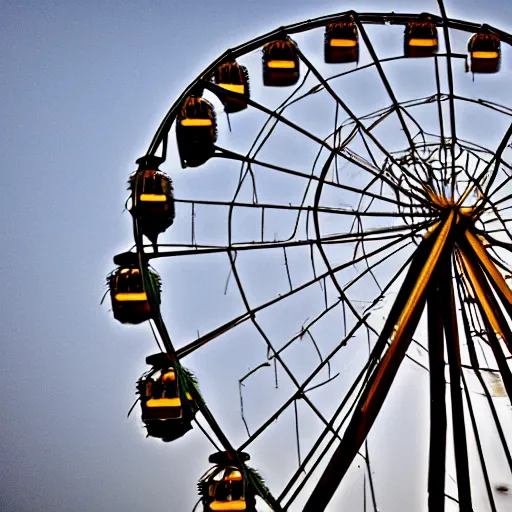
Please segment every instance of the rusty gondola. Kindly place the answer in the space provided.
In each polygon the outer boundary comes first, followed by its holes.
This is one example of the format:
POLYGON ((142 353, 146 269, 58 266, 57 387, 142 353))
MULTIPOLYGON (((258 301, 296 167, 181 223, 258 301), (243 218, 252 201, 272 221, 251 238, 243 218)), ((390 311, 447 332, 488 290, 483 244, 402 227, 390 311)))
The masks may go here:
MULTIPOLYGON (((122 323, 139 324, 152 318, 152 314, 150 306, 139 267, 134 264, 133 265, 121 266, 115 270, 106 278, 109 286, 114 318, 122 323)), ((160 279, 157 273, 148 268, 148 276, 158 304, 160 303, 160 279)))
MULTIPOLYGON (((217 464, 203 476, 198 485, 203 505, 203 512, 228 512, 235 511, 256 512, 256 495, 254 487, 245 468, 239 468, 226 452, 219 452, 209 456, 209 463, 217 464)), ((237 454, 242 462, 249 460, 249 454, 242 452, 237 454)))
POLYGON ((471 38, 468 44, 468 49, 470 56, 470 70, 474 73, 485 73, 487 74, 496 73, 500 70, 501 56, 501 43, 498 36, 490 32, 488 28, 484 26, 480 31, 471 38))
POLYGON ((339 21, 331 23, 326 26, 324 38, 324 58, 325 62, 330 64, 337 63, 347 63, 358 62, 359 58, 359 53, 358 30, 352 16, 348 16, 339 21))
POLYGON ((146 358, 146 363, 152 366, 151 370, 142 376, 137 383, 137 388, 140 399, 142 414, 142 420, 146 427, 148 437, 160 438, 165 442, 169 442, 181 437, 192 428, 191 424, 197 409, 188 387, 196 385, 192 376, 186 369, 172 362, 167 353, 157 353, 146 358))
POLYGON ((405 28, 404 45, 404 53, 406 57, 431 57, 437 53, 439 45, 437 28, 435 24, 428 15, 421 15, 418 20, 408 23, 405 28))
POLYGON ((140 165, 138 170, 130 176, 129 184, 131 191, 131 203, 130 212, 137 220, 142 233, 155 244, 159 235, 166 231, 173 223, 175 215, 175 208, 172 183, 170 177, 158 169, 159 158, 142 158, 137 161, 140 165))
POLYGON ((299 60, 296 43, 292 40, 288 38, 273 41, 266 44, 263 48, 263 82, 265 86, 281 87, 294 85, 299 81, 300 74, 299 60))
POLYGON ((218 66, 215 71, 214 76, 214 80, 215 84, 232 93, 236 93, 238 95, 223 94, 220 98, 223 104, 226 113, 235 113, 247 108, 247 100, 250 96, 249 79, 247 68, 239 64, 235 61, 228 61, 218 66))
POLYGON ((217 139, 217 126, 216 115, 212 104, 207 100, 199 96, 190 96, 184 103, 178 114, 177 119, 176 131, 178 148, 181 160, 182 167, 197 167, 203 164, 214 155, 215 147, 215 143, 217 139))

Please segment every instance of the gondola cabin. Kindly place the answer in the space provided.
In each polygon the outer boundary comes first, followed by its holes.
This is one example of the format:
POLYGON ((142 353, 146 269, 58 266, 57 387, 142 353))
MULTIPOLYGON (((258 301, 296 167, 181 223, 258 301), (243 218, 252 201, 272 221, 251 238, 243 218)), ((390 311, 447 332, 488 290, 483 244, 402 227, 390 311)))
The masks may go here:
POLYGON ((166 442, 174 440, 182 436, 192 428, 191 423, 197 409, 194 404, 192 396, 187 390, 187 386, 183 381, 186 377, 183 369, 179 371, 172 365, 171 361, 166 353, 159 353, 148 357, 145 362, 152 365, 152 369, 140 378, 137 384, 138 393, 140 397, 142 419, 146 427, 148 436, 159 438, 166 442))
POLYGON ((404 53, 406 57, 430 57, 437 53, 439 45, 438 38, 438 33, 436 25, 433 23, 429 17, 423 17, 417 21, 413 22, 407 24, 405 29, 404 46, 404 53))
POLYGON ((329 64, 340 63, 347 63, 358 62, 359 56, 358 29, 352 18, 349 18, 345 20, 328 24, 325 29, 324 46, 324 61, 329 64))
MULTIPOLYGON (((228 512, 235 511, 256 512, 256 503, 254 487, 248 479, 246 473, 234 465, 225 451, 210 456, 209 461, 213 463, 217 462, 217 465, 213 468, 203 477, 199 483, 199 487, 202 498, 204 512, 228 512)), ((242 461, 248 460, 249 456, 244 453, 239 454, 242 461)))
POLYGON ((499 37, 484 29, 479 33, 475 34, 470 40, 468 44, 468 49, 470 56, 470 70, 474 73, 496 73, 500 70, 501 54, 501 43, 499 37))
POLYGON ((250 96, 248 72, 246 67, 238 64, 236 61, 230 61, 222 64, 216 68, 214 75, 214 80, 215 84, 232 93, 243 95, 243 97, 237 97, 226 94, 220 98, 223 104, 226 113, 235 113, 247 108, 247 103, 246 99, 250 96))
POLYGON ((184 103, 177 117, 176 124, 176 129, 177 141, 182 167, 197 167, 205 163, 214 154, 217 137, 217 125, 215 112, 211 103, 202 97, 196 96, 190 96, 184 103))
POLYGON ((157 241, 157 237, 173 224, 175 213, 175 209, 172 182, 166 174, 158 170, 137 170, 130 178, 130 186, 132 194, 132 205, 130 209, 131 214, 137 217, 140 228, 143 234, 154 243, 157 241))
MULTIPOLYGON (((138 324, 150 319, 152 315, 146 292, 144 289, 142 276, 138 267, 134 265, 128 266, 120 267, 110 274, 108 280, 114 317, 122 323, 138 324)), ((157 295, 157 302, 160 303, 160 296, 159 291, 160 283, 160 279, 156 273, 148 270, 150 278, 155 284, 154 288, 157 295)))
POLYGON ((293 85, 297 83, 300 77, 299 60, 296 43, 290 39, 283 39, 270 42, 263 47, 263 82, 265 86, 275 86, 280 87, 293 85))

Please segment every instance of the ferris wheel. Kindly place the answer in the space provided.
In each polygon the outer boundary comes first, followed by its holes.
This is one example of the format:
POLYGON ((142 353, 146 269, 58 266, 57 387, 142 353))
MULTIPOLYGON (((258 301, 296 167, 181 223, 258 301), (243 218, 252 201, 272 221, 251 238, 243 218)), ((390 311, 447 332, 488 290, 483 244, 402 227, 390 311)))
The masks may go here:
POLYGON ((148 370, 136 384, 146 435, 168 442, 192 435, 206 435, 212 447, 199 483, 199 508, 205 511, 261 510, 318 512, 332 510, 405 510, 396 495, 414 494, 415 510, 510 510, 512 419, 512 160, 512 111, 509 90, 512 35, 489 25, 448 18, 442 1, 439 13, 338 13, 280 28, 223 53, 190 84, 167 113, 129 182, 128 208, 133 218, 134 248, 113 258, 117 267, 108 277, 114 317, 124 324, 149 323, 160 351, 147 357, 148 370))

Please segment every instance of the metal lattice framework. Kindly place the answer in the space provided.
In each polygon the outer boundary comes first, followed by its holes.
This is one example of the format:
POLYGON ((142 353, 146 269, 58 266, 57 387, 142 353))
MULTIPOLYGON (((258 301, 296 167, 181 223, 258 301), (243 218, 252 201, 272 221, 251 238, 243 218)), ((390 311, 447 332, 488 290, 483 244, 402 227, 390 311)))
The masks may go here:
MULTIPOLYGON (((295 454, 282 452, 285 460, 297 459, 297 464, 283 463, 277 484, 268 478, 269 488, 253 478, 256 492, 272 510, 325 511, 342 481, 361 490, 364 510, 379 510, 378 480, 392 478, 371 464, 369 446, 387 442, 378 428, 375 439, 370 434, 400 369, 407 367, 406 386, 421 378, 428 417, 420 420, 428 429, 428 478, 418 502, 432 511, 476 509, 475 500, 494 512, 510 508, 504 483, 512 481, 511 431, 512 359, 511 223, 512 219, 511 108, 500 104, 509 96, 503 74, 475 77, 466 72, 468 53, 460 48, 482 25, 448 18, 440 1, 440 15, 427 14, 440 32, 440 51, 430 58, 409 59, 392 47, 388 56, 382 47, 401 28, 425 15, 345 12, 283 27, 225 52, 193 81, 166 114, 145 155, 167 165, 174 183, 176 220, 159 241, 147 244, 134 214, 134 250, 114 257, 116 265, 137 260, 148 298, 155 337, 176 366, 189 357, 195 370, 207 345, 210 356, 220 345, 243 343, 246 352, 224 359, 226 366, 245 364, 233 386, 240 399, 225 406, 242 413, 235 428, 232 417, 210 409, 207 389, 190 391, 203 419, 197 423, 216 449, 226 451, 238 468, 246 467, 240 451, 259 450, 281 418, 293 437, 295 454), (179 170, 178 154, 169 136, 184 102, 199 90, 217 106, 227 92, 211 80, 219 64, 236 59, 247 59, 252 91, 247 110, 219 120, 219 140, 212 158, 200 168, 179 170), (276 91, 260 86, 254 56, 267 42, 294 35, 303 75, 296 86, 276 91), (359 65, 328 66, 315 56, 323 27, 348 15, 356 22, 363 54, 359 65), (175 278, 185 275, 187 265, 205 265, 209 277, 193 275, 188 286, 163 283, 163 308, 151 285, 148 264, 169 260, 175 278), (277 402, 255 404, 246 394, 251 382, 262 387, 273 365, 277 402), (166 291, 174 307, 201 288, 194 311, 171 313, 173 328, 166 321, 166 291), (188 330, 199 336, 172 342, 170 332, 188 330), (227 432, 237 429, 236 443, 227 432), (417 89, 428 93, 417 97, 411 94, 417 89), (228 281, 221 287, 215 274, 228 281)), ((494 27, 485 28, 501 40, 505 59, 512 36, 494 27)), ((143 173, 136 172, 133 181, 133 208, 136 204, 143 173)), ((354 508, 349 489, 348 509, 354 508)))

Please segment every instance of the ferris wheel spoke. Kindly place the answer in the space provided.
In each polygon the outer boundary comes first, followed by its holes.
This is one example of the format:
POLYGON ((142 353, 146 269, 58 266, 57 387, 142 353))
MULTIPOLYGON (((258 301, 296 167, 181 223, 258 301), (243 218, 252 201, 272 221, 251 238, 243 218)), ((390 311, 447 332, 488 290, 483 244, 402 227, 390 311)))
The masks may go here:
MULTIPOLYGON (((376 178, 389 185, 392 183, 383 178, 384 174, 384 169, 379 168, 376 163, 376 159, 371 150, 366 138, 366 134, 359 126, 358 130, 364 145, 373 163, 371 163, 347 147, 341 147, 339 151, 342 157, 357 165, 362 168, 368 171, 376 178)), ((409 187, 409 190, 403 188, 397 183, 395 183, 394 187, 397 192, 404 193, 409 200, 416 199, 421 204, 426 204, 425 199, 414 194, 415 193, 424 194, 424 189, 414 184, 413 181, 421 184, 418 178, 408 171, 402 175, 403 178, 409 187)), ((394 164, 396 162, 393 158, 394 164)))
POLYGON ((360 33, 375 65, 382 83, 383 83, 384 87, 392 102, 394 112, 398 118, 403 131, 408 141, 411 152, 415 154, 415 146, 409 129, 405 121, 400 105, 384 71, 383 67, 377 55, 374 47, 364 27, 356 13, 355 17, 354 17, 360 33))
MULTIPOLYGON (((409 119, 416 129, 416 133, 412 137, 415 149, 411 150, 411 154, 418 154, 418 149, 421 149, 421 144, 414 140, 421 138, 422 143, 425 144, 427 139, 425 138, 428 133, 421 125, 419 121, 416 118, 411 112, 412 108, 418 105, 406 105, 403 103, 399 103, 397 108, 409 119)), ((416 165, 414 169, 416 173, 418 180, 423 181, 429 181, 429 175, 422 159, 419 159, 419 161, 414 163, 422 164, 420 165, 422 172, 423 170, 422 176, 416 169, 416 165)), ((422 105, 426 105, 425 101, 422 105)))
MULTIPOLYGON (((345 293, 367 275, 377 269, 379 265, 380 265, 399 252, 407 247, 411 242, 406 241, 404 244, 391 252, 385 255, 379 260, 370 264, 354 278, 343 286, 343 292, 345 293)), ((329 312, 337 306, 344 303, 344 299, 340 297, 330 305, 329 305, 319 314, 308 323, 303 326, 301 330, 280 348, 278 352, 282 352, 287 348, 295 341, 302 338, 309 330, 313 326, 329 312)), ((365 314, 371 311, 372 307, 381 301, 391 285, 392 285, 412 258, 412 255, 406 263, 388 282, 380 291, 380 293, 374 300, 371 305, 365 309, 365 314)), ((272 359, 273 355, 269 358, 272 359)))
MULTIPOLYGON (((489 176, 484 194, 484 198, 482 206, 484 205, 486 201, 489 201, 493 194, 492 195, 491 189, 496 179, 499 169, 501 165, 504 151, 510 146, 509 142, 512 135, 512 122, 507 131, 501 141, 493 157, 493 161, 489 163, 487 171, 488 171, 494 163, 494 168, 489 176)), ((487 178, 487 174, 485 177, 487 178)))
MULTIPOLYGON (((276 349, 270 338, 267 335, 257 320, 255 315, 251 313, 253 310, 250 305, 246 295, 238 272, 236 268, 236 261, 230 256, 233 275, 237 283, 241 297, 247 309, 247 313, 250 317, 250 320, 264 341, 269 351, 279 363, 292 383, 301 393, 301 398, 309 407, 313 412, 327 428, 337 435, 330 424, 309 397, 304 393, 304 389, 300 384, 295 376, 276 349)), ((300 454, 300 448, 297 443, 297 448, 300 454)))
POLYGON ((512 135, 512 124, 502 140, 497 151, 492 157, 491 161, 486 162, 485 169, 476 177, 469 176, 470 182, 466 187, 465 191, 461 195, 458 204, 462 204, 467 197, 476 190, 481 198, 480 204, 476 208, 479 213, 490 209, 499 217, 499 213, 497 206, 504 200, 508 200, 511 196, 506 196, 493 202, 491 198, 504 188, 512 179, 512 175, 507 176, 491 193, 491 188, 494 183, 496 177, 499 170, 502 165, 509 166, 502 160, 502 156, 512 135), (494 170, 489 174, 490 169, 494 166, 494 170), (484 184, 487 180, 487 184, 484 191, 484 184))
MULTIPOLYGON (((342 303, 342 299, 338 299, 329 305, 312 319, 308 322, 303 324, 300 331, 286 342, 277 350, 276 354, 280 354, 292 345, 295 341, 303 338, 305 334, 310 334, 310 329, 321 320, 330 312, 342 303)), ((270 360, 274 359, 274 354, 270 354, 268 358, 270 360)), ((323 358, 320 352, 318 351, 321 361, 323 361, 323 358)))
POLYGON ((454 94, 454 99, 463 102, 475 104, 508 116, 512 116, 512 108, 493 102, 482 99, 476 99, 454 94))
POLYGON ((488 236, 496 234, 505 234, 509 240, 512 236, 512 235, 510 231, 506 226, 507 221, 508 223, 508 219, 506 219, 502 221, 502 227, 493 229, 487 229, 485 232, 488 236))
MULTIPOLYGON (((348 342, 361 327, 365 323, 362 321, 357 323, 352 329, 340 342, 313 370, 287 401, 273 414, 269 418, 265 423, 260 426, 239 448, 239 450, 244 450, 262 434, 294 401, 302 398, 305 391, 310 382, 324 369, 341 349, 345 347, 348 342)), ((367 367, 366 365, 361 374, 361 378, 364 374, 364 371, 367 367)), ((331 431, 331 427, 327 428, 327 432, 331 431)), ((281 497, 277 500, 281 501, 281 497)))
MULTIPOLYGON (((345 111, 354 121, 355 123, 360 129, 391 162, 399 168, 400 168, 403 174, 412 180, 416 180, 416 177, 400 165, 393 156, 365 126, 361 122, 325 80, 325 79, 314 66, 298 48, 298 53, 301 59, 312 72, 319 81, 323 84, 325 88, 333 98, 345 111)), ((415 199, 421 204, 425 201, 424 197, 416 195, 414 191, 403 189, 392 183, 385 177, 381 175, 381 179, 390 186, 398 189, 405 195, 415 199)), ((342 151, 342 156, 345 156, 342 151)), ((367 168, 369 171, 371 168, 367 168)))
MULTIPOLYGON (((359 235, 349 233, 345 235, 341 234, 326 236, 319 241, 311 238, 300 240, 289 240, 269 242, 234 243, 230 246, 202 246, 198 243, 191 246, 187 244, 159 244, 159 248, 164 247, 172 247, 175 249, 168 251, 161 251, 144 254, 148 260, 168 257, 200 255, 234 252, 258 250, 263 249, 272 249, 308 246, 313 246, 320 242, 331 245, 343 243, 352 243, 359 240, 359 235)), ((417 225, 395 230, 385 230, 386 235, 379 237, 372 237, 372 241, 395 239, 401 235, 388 234, 397 231, 401 231, 416 227, 420 229, 428 227, 430 223, 425 222, 417 225)), ((124 253, 124 255, 131 255, 134 253, 124 253)), ((380 234, 373 231, 372 235, 380 234)), ((410 234, 406 234, 405 238, 410 237, 410 234)))
MULTIPOLYGON (((328 83, 335 80, 357 72, 371 68, 376 66, 375 62, 371 62, 353 69, 352 69, 326 77, 324 81, 328 83)), ((378 59, 381 64, 408 59, 408 57, 401 55, 390 57, 378 59)), ((319 84, 306 94, 308 95, 313 94, 326 90, 324 84, 319 84)), ((467 60, 467 54, 453 53, 451 55, 452 58, 457 58, 461 60, 467 60)), ((437 53, 436 57, 446 57, 447 53, 437 53)), ((484 102, 490 105, 494 104, 491 102, 484 102)), ((409 100, 411 103, 419 100, 409 100)), ((501 107, 498 103, 494 107, 501 107)), ((429 16, 435 18, 434 14, 429 16)), ((362 19, 361 14, 358 18, 362 19)), ((363 115, 361 119, 366 118, 363 115)), ((447 97, 443 98, 447 100, 447 97)))
MULTIPOLYGON (((283 167, 251 158, 245 156, 228 150, 222 149, 222 153, 216 154, 216 157, 242 161, 261 167, 275 170, 287 174, 314 181, 319 181, 320 179, 318 175, 308 174, 295 170, 283 167)), ((361 194, 361 195, 371 197, 387 203, 389 203, 406 208, 410 208, 412 204, 404 203, 402 202, 392 196, 387 196, 382 194, 378 194, 359 188, 325 179, 323 183, 331 187, 361 194)), ((414 204, 414 208, 423 208, 422 204, 418 205, 414 204)))
MULTIPOLYGON (((420 231, 427 228, 435 223, 437 219, 435 217, 434 219, 414 224, 409 224, 401 226, 393 226, 382 228, 368 228, 363 231, 352 232, 348 233, 342 233, 320 237, 314 240, 317 245, 337 243, 347 243, 358 242, 363 240, 374 241, 378 241, 387 240, 392 238, 401 237, 399 233, 404 231, 409 232, 404 236, 414 238, 418 233, 420 231)), ((314 215, 317 211, 313 211, 314 215)))
MULTIPOLYGON (((331 245, 356 242, 367 236, 371 241, 387 240, 403 236, 399 233, 406 231, 405 237, 415 236, 417 232, 428 227, 437 221, 434 219, 404 226, 391 226, 387 228, 374 229, 359 233, 348 232, 344 233, 326 234, 318 240, 314 238, 298 239, 290 239, 277 241, 249 242, 233 243, 229 246, 223 245, 179 244, 158 244, 159 251, 148 252, 144 251, 144 256, 146 260, 177 256, 184 256, 221 253, 266 249, 273 249, 315 245, 319 243, 331 245), (163 248, 172 248, 167 251, 159 250, 163 248)), ((132 257, 135 253, 127 252, 117 256, 116 261, 121 262, 132 257)), ((144 246, 144 248, 153 248, 153 246, 144 246)))
MULTIPOLYGON (((435 68, 435 79, 437 92, 436 97, 437 109, 437 113, 439 124, 439 130, 441 141, 441 146, 445 151, 445 161, 446 159, 446 151, 445 147, 446 139, 444 124, 445 123, 444 119, 443 108, 442 102, 449 98, 441 93, 441 82, 439 68, 439 56, 435 54, 434 58, 435 68)), ((446 184, 448 181, 448 176, 446 166, 444 166, 443 173, 443 180, 446 184)), ((444 498, 443 501, 444 504, 444 498)))
MULTIPOLYGON (((358 318, 360 317, 356 307, 350 300, 346 294, 347 288, 342 287, 337 278, 336 275, 341 269, 340 267, 336 268, 332 268, 321 244, 318 244, 318 247, 328 271, 330 278, 338 292, 343 302, 348 305, 352 313, 358 318)), ((382 289, 379 283, 378 287, 382 290, 367 310, 372 308, 374 306, 383 298, 386 291, 398 278, 401 273, 408 265, 410 260, 408 260, 394 276, 392 276, 385 287, 382 289)), ((370 253, 363 252, 361 259, 364 261, 368 261, 374 256, 386 250, 389 246, 389 244, 375 250, 370 253)), ((416 230, 412 233, 399 238, 398 242, 405 241, 420 230, 416 230)), ((370 329, 376 334, 379 334, 374 328, 367 324, 370 329)), ((370 272, 374 269, 369 265, 366 269, 370 272)), ((357 260, 354 254, 354 261, 358 261, 357 260)), ((380 264, 383 260, 377 263, 380 264)), ((403 246, 402 249, 406 247, 407 246, 403 246)))
MULTIPOLYGON (((354 316, 359 319, 360 316, 356 308, 349 299, 338 282, 322 244, 317 244, 320 253, 324 263, 330 274, 330 278, 340 296, 348 306, 354 316)), ((320 203, 320 199, 322 194, 323 183, 321 180, 315 192, 315 203, 316 207, 320 203)), ((314 211, 314 223, 317 236, 318 238, 320 235, 320 225, 318 212, 314 211)), ((321 178, 325 177, 330 163, 328 160, 323 168, 321 178)))
MULTIPOLYGON (((372 302, 364 311, 364 313, 371 312, 372 309, 383 300, 391 287, 391 286, 395 284, 405 270, 409 267, 415 256, 414 251, 402 265, 388 280, 384 286, 384 282, 379 284, 380 293, 376 296, 372 302)), ((344 292, 345 292, 368 272, 376 270, 377 266, 407 247, 412 242, 410 242, 391 253, 383 257, 382 259, 368 267, 351 281, 343 288, 344 292)), ((427 371, 430 371, 427 367, 408 354, 405 356, 420 367, 427 371)), ((413 337, 412 342, 420 348, 424 352, 428 353, 428 349, 413 337)), ((370 326, 369 323, 372 317, 369 317, 367 326, 377 337, 379 334, 378 330, 370 326)))
POLYGON ((451 42, 449 28, 449 22, 443 0, 437 0, 443 22, 443 30, 446 49, 447 76, 449 93, 450 123, 450 131, 451 171, 451 175, 450 179, 451 183, 451 197, 454 198, 456 181, 455 170, 455 145, 457 140, 454 89, 451 42))
MULTIPOLYGON (((331 446, 339 437, 339 433, 355 404, 358 398, 359 394, 352 398, 357 389, 364 384, 367 378, 367 370, 370 363, 367 362, 354 380, 350 388, 345 395, 340 405, 331 418, 328 424, 320 434, 314 444, 293 475, 290 479, 278 498, 280 504, 290 492, 301 476, 304 477, 282 509, 287 510, 300 493, 302 489, 326 455, 331 446), (335 429, 334 434, 320 453, 316 457, 310 468, 306 471, 307 467, 314 458, 316 453, 328 434, 333 433, 334 424, 351 399, 353 403, 349 408, 344 417, 335 429)), ((352 334, 336 347, 329 359, 340 349, 343 347, 353 334, 352 334)), ((357 454, 365 458, 359 451, 357 454)))
MULTIPOLYGON (((504 212, 512 208, 512 204, 508 204, 512 199, 512 194, 501 197, 495 201, 487 201, 487 205, 481 209, 482 213, 494 213, 498 212, 500 215, 504 212)), ((512 178, 507 178, 504 182, 505 186, 512 182, 512 178)), ((496 222, 496 220, 490 219, 485 223, 496 222)), ((501 219, 498 219, 503 226, 504 221, 501 219)))
MULTIPOLYGON (((280 204, 270 203, 251 203, 224 201, 205 200, 193 199, 183 199, 175 198, 175 202, 178 203, 227 207, 231 206, 241 208, 289 210, 290 211, 304 211, 309 212, 313 211, 313 206, 307 205, 280 204)), ((318 206, 317 210, 322 213, 326 213, 346 216, 369 217, 387 217, 385 218, 401 217, 401 214, 388 211, 361 211, 344 208, 329 207, 323 206, 318 206)), ((417 213, 411 212, 407 217, 415 217, 422 218, 437 217, 437 214, 428 212, 417 213)), ((366 195, 366 190, 361 192, 366 195)))
MULTIPOLYGON (((316 276, 306 282, 299 285, 295 288, 258 306, 254 307, 251 311, 241 315, 213 330, 201 336, 196 340, 187 344, 175 352, 180 359, 190 354, 199 348, 228 331, 248 320, 252 316, 287 298, 321 281, 331 275, 332 272, 336 272, 342 269, 351 266, 355 263, 362 261, 365 257, 361 256, 354 260, 344 263, 316 276)), ((380 252, 404 240, 408 235, 404 235, 403 237, 395 239, 384 246, 377 249, 366 256, 371 257, 375 254, 380 252)))
MULTIPOLYGON (((249 105, 273 118, 301 134, 332 152, 334 149, 329 144, 302 127, 291 121, 275 110, 273 111, 261 104, 251 99, 247 99, 248 106, 249 105)), ((202 81, 203 86, 212 92, 222 93, 223 89, 216 85, 210 82, 202 81)))
MULTIPOLYGON (((397 254, 412 243, 404 237, 401 241, 405 242, 403 245, 386 254, 379 260, 375 262, 367 263, 367 267, 354 278, 344 285, 342 289, 344 295, 330 305, 327 305, 323 312, 302 328, 301 331, 294 336, 279 349, 279 353, 283 351, 291 345, 295 340, 300 339, 309 329, 313 325, 319 320, 328 312, 338 305, 348 302, 346 295, 350 288, 355 285, 368 274, 370 274, 376 270, 378 266, 397 254)), ((380 292, 374 299, 370 305, 364 310, 364 314, 370 313, 373 308, 383 300, 386 294, 394 283, 398 280, 400 276, 409 265, 415 256, 413 252, 395 274, 390 277, 386 284, 377 282, 380 292)), ((369 324, 370 316, 364 323, 367 329, 378 336, 378 331, 369 324)), ((424 365, 408 354, 406 354, 406 357, 422 368, 429 371, 424 365)), ((413 343, 426 352, 428 352, 423 345, 413 338, 413 343)), ((363 261, 371 260, 370 255, 365 255, 363 261)), ((273 358, 273 356, 269 356, 269 360, 273 358)), ((374 251, 374 255, 379 254, 374 251)))
POLYGON ((305 84, 309 75, 309 71, 302 80, 300 85, 296 87, 293 91, 274 111, 267 114, 267 118, 256 136, 247 153, 246 157, 255 158, 256 156, 261 150, 268 139, 276 128, 280 120, 274 114, 274 112, 281 115, 287 109, 301 99, 307 96, 310 93, 308 93, 295 99, 296 94, 300 91, 305 84))
MULTIPOLYGON (((315 455, 321 444, 329 433, 327 429, 324 429, 311 449, 304 461, 301 467, 299 467, 279 497, 280 502, 291 490, 301 475, 305 473, 302 480, 297 486, 283 508, 286 511, 299 495, 302 490, 314 473, 319 465, 324 459, 338 437, 332 436, 318 455, 307 472, 304 471, 306 467, 315 455)), ((363 368, 353 382, 351 387, 343 398, 339 406, 331 418, 331 423, 334 424, 345 409, 349 401, 352 399, 352 404, 348 408, 336 429, 337 434, 341 429, 352 412, 357 402, 360 398, 362 391, 367 384, 369 378, 368 369, 370 365, 369 359, 363 368), (360 389, 353 398, 352 397, 358 388, 360 389)), ((355 456, 361 455, 359 450, 355 456)))
MULTIPOLYGON (((440 102, 447 101, 448 97, 442 94, 439 91, 435 94, 411 100, 407 100, 397 103, 398 107, 405 113, 416 107, 428 105, 434 102, 440 102)), ((394 113, 395 106, 392 103, 390 106, 386 106, 368 114, 362 115, 357 118, 361 121, 374 121, 366 127, 370 133, 381 123, 394 113)), ((355 120, 349 116, 341 125, 341 127, 345 127, 354 125, 357 126, 357 120, 355 120)), ((384 58, 379 62, 385 62, 384 58)), ((418 126, 418 123, 414 123, 418 126)))

